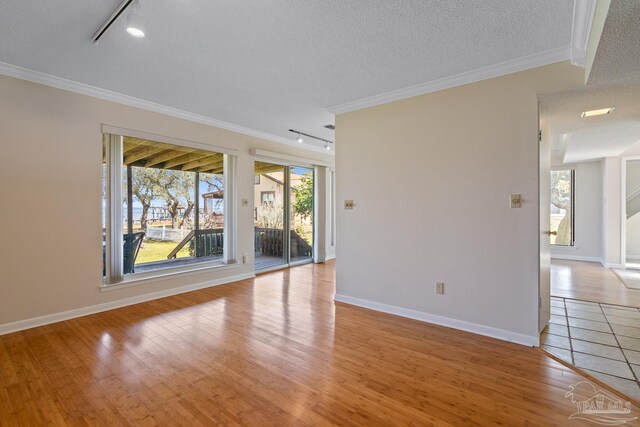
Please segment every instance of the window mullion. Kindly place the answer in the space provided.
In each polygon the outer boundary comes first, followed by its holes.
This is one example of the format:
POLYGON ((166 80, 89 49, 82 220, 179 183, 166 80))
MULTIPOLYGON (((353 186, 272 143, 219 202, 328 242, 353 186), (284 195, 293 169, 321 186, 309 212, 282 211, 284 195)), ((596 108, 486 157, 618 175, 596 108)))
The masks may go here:
POLYGON ((236 249, 236 232, 237 228, 236 221, 236 157, 224 153, 223 162, 223 178, 224 182, 223 197, 224 228, 223 249, 223 255, 225 263, 231 263, 235 262, 237 258, 236 249))
POLYGON ((572 169, 570 174, 571 178, 571 220, 570 227, 571 237, 570 246, 575 246, 575 169, 572 169))
POLYGON ((200 232, 200 214, 199 216, 200 209, 200 205, 199 201, 200 197, 200 192, 199 188, 200 184, 200 175, 197 170, 195 173, 195 185, 194 194, 195 198, 194 205, 195 210, 194 221, 194 242, 195 254, 196 258, 201 256, 200 239, 199 230, 200 232))
POLYGON ((108 200, 107 219, 106 224, 107 228, 106 233, 106 280, 109 284, 119 282, 123 280, 123 217, 122 196, 123 176, 122 172, 123 164, 123 137, 118 135, 108 135, 107 176, 107 183, 108 187, 107 196, 108 200))

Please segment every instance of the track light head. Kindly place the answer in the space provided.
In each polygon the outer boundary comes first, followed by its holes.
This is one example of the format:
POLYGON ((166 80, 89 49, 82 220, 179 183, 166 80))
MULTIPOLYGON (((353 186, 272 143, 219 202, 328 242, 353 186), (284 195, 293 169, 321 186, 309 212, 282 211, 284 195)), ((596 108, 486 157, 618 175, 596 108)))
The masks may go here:
POLYGON ((145 36, 144 21, 140 13, 140 7, 137 0, 131 5, 131 10, 127 18, 127 32, 131 35, 135 37, 141 38, 145 36))

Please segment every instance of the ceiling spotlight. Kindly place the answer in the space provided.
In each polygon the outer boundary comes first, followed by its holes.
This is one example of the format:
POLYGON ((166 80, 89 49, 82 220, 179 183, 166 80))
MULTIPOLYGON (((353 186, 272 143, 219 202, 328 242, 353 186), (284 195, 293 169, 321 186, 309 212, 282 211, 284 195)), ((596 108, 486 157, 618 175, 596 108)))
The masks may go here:
POLYGON ((582 118, 590 117, 594 116, 610 114, 614 109, 616 107, 611 107, 607 108, 594 110, 591 110, 582 112, 581 117, 582 118))
POLYGON ((298 133, 297 142, 299 143, 303 143, 304 140, 303 139, 300 133, 298 133))
POLYGON ((140 7, 138 1, 139 0, 135 0, 131 7, 131 10, 127 18, 127 32, 131 35, 135 37, 141 38, 145 36, 144 26, 144 22, 142 17, 140 13, 140 7))

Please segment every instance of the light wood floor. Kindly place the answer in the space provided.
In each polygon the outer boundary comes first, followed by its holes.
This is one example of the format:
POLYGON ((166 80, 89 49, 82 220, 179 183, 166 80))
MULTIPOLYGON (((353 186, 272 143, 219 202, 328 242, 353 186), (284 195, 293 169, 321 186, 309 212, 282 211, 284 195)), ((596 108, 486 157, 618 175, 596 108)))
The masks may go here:
POLYGON ((334 263, 323 265, 307 265, 232 284, 197 291, 0 337, 0 425, 215 425, 465 425, 582 425, 579 420, 567 420, 577 409, 565 395, 571 385, 584 378, 535 349, 341 304, 334 304, 334 263))
POLYGON ((551 292, 553 296, 583 300, 609 304, 640 307, 640 290, 628 289, 610 269, 605 268, 599 263, 553 259, 551 266, 551 292))

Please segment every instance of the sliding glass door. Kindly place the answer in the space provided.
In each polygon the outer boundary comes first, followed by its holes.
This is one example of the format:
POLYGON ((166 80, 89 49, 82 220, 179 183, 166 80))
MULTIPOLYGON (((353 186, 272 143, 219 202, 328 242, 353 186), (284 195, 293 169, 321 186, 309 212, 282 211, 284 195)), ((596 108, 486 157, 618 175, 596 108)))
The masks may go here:
POLYGON ((313 260, 314 213, 314 173, 313 169, 293 166, 289 168, 290 198, 290 226, 289 241, 290 263, 298 263, 309 262, 313 260))
POLYGON ((286 235, 285 218, 287 218, 285 210, 286 206, 286 191, 287 170, 285 166, 261 162, 255 162, 254 183, 254 219, 255 241, 255 266, 257 271, 286 265, 288 261, 286 243, 286 235))
POLYGON ((254 177, 254 222, 255 244, 255 270, 268 270, 289 265, 309 262, 313 261, 313 245, 314 225, 313 220, 314 198, 314 171, 310 168, 289 166, 256 161, 254 177))

